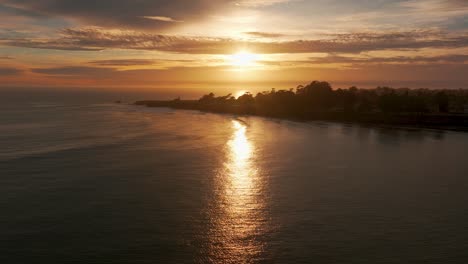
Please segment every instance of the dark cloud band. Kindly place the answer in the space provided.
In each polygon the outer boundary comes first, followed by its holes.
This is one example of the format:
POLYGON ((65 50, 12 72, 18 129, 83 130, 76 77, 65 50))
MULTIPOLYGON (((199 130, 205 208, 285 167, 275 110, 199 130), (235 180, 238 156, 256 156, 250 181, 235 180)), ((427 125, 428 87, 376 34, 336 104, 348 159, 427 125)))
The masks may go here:
POLYGON ((0 44, 11 46, 46 49, 69 50, 84 50, 127 49, 157 51, 191 54, 230 54, 241 49, 248 49, 253 52, 266 54, 283 53, 356 53, 380 50, 412 50, 424 48, 459 48, 468 46, 468 33, 450 34, 441 32, 423 31, 357 33, 324 35, 322 39, 287 41, 245 41, 223 38, 189 37, 164 35, 129 31, 111 31, 98 28, 85 28, 83 29, 67 29, 62 31, 60 37, 47 39, 15 38, 17 39, 6 38, 0 39, 0 44))
POLYGON ((23 73, 23 70, 11 67, 0 67, 0 76, 4 76, 17 75, 23 73))
POLYGON ((0 3, 19 10, 24 13, 39 14, 50 16, 56 16, 75 20, 87 25, 116 28, 122 28, 144 30, 159 30, 174 26, 174 24, 160 19, 147 19, 147 17, 165 17, 170 18, 174 21, 195 21, 204 17, 209 13, 235 3, 235 0, 192 0, 188 1, 184 0, 140 0, 138 1, 128 0, 34 0, 0 0, 0 3))

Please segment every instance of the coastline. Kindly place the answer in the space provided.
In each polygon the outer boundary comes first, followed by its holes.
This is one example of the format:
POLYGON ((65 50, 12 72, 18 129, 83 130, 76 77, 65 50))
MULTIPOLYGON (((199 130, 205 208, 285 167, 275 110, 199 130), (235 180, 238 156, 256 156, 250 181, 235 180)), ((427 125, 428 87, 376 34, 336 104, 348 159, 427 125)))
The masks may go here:
POLYGON ((212 104, 208 105, 200 103, 198 100, 173 100, 169 101, 159 100, 144 100, 138 101, 132 104, 139 106, 169 108, 175 109, 192 110, 223 114, 247 115, 276 118, 302 122, 309 121, 324 121, 344 123, 352 123, 366 125, 376 125, 388 127, 415 128, 446 130, 464 132, 468 132, 468 114, 444 113, 393 113, 371 112, 362 113, 358 112, 330 111, 297 112, 263 111, 252 105, 248 106, 238 105, 226 105, 212 104))

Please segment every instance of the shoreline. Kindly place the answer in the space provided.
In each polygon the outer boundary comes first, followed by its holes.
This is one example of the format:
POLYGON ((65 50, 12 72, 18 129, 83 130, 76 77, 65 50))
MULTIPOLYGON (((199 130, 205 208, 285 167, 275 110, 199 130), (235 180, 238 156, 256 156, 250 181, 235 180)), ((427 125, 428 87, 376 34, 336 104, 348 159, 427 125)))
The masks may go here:
POLYGON ((446 113, 442 114, 428 113, 386 113, 377 112, 367 113, 353 112, 349 113, 337 111, 298 112, 292 113, 270 112, 261 111, 254 106, 228 105, 208 105, 202 104, 197 100, 174 100, 170 101, 152 100, 135 101, 133 105, 150 107, 189 110, 222 114, 247 115, 282 119, 300 122, 315 121, 323 121, 367 125, 375 125, 387 127, 414 129, 426 129, 443 130, 463 132, 468 132, 468 115, 464 114, 446 113))

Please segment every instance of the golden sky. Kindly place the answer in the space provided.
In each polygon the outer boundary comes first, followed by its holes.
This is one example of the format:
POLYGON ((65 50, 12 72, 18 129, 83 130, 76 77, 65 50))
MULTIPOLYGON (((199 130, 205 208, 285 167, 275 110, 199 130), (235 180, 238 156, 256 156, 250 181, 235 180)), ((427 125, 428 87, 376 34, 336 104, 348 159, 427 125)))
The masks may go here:
POLYGON ((464 0, 256 0, 190 0, 142 0, 138 1, 122 0, 0 0, 0 87, 27 86, 119 87, 192 88, 240 87, 248 89, 288 88, 314 80, 330 81, 336 88, 356 85, 364 88, 385 85, 397 87, 468 88, 468 1, 464 0))

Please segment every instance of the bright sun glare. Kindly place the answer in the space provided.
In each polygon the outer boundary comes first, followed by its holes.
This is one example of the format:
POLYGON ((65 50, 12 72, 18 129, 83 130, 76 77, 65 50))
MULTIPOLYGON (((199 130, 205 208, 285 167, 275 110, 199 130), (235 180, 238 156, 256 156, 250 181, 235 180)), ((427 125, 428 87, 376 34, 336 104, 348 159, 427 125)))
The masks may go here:
POLYGON ((255 64, 256 58, 257 56, 247 51, 241 51, 237 53, 232 55, 230 59, 233 66, 243 66, 243 67, 247 66, 251 66, 255 64))

